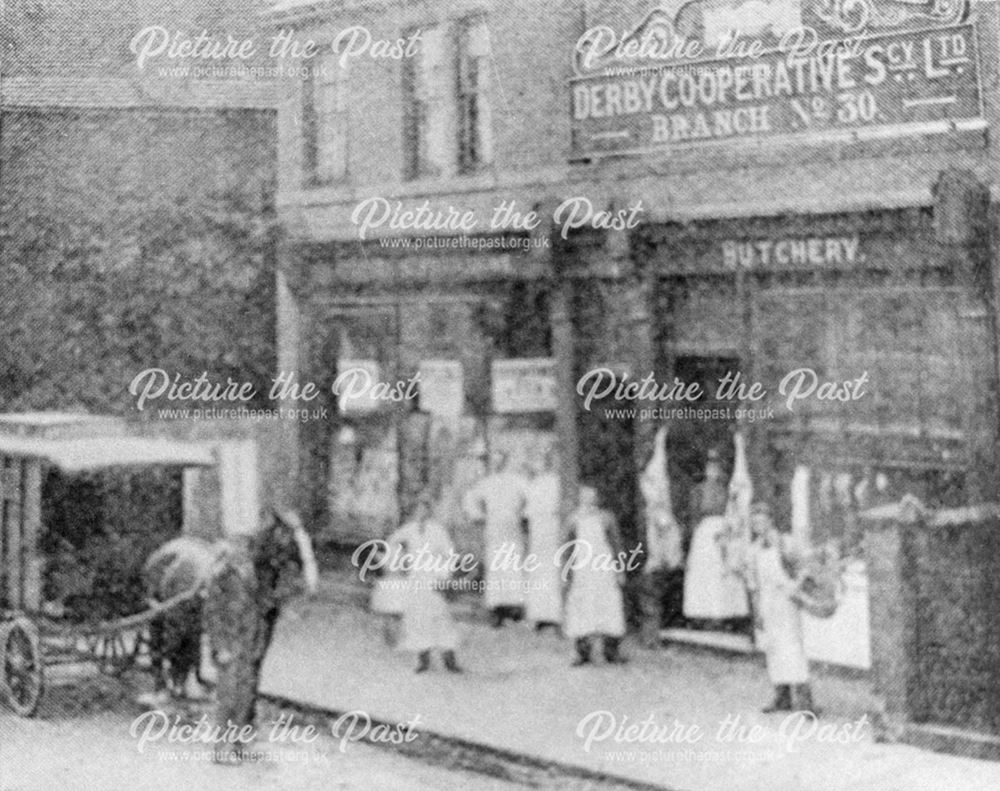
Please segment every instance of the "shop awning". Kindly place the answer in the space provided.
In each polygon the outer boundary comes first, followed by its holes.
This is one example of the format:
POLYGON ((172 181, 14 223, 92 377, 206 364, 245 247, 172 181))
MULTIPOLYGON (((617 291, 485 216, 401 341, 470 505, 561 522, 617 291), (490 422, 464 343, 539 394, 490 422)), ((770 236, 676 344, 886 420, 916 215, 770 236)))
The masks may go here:
POLYGON ((69 472, 90 470, 119 466, 214 466, 215 461, 210 444, 161 439, 151 439, 136 437, 105 437, 62 439, 10 436, 0 436, 0 456, 37 459, 45 461, 69 472))

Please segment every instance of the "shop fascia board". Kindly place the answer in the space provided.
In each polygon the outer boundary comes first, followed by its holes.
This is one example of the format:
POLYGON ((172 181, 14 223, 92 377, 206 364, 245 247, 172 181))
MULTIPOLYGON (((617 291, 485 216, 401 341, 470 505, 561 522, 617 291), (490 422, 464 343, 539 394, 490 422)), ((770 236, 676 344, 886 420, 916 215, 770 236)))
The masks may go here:
MULTIPOLYGON (((502 200, 515 200, 522 211, 554 194, 562 197, 585 196, 598 207, 605 208, 617 199, 643 199, 648 207, 646 216, 657 220, 657 209, 663 210, 675 202, 676 186, 672 186, 671 176, 692 175, 695 171, 673 174, 661 174, 571 173, 564 170, 546 174, 542 179, 536 170, 519 179, 512 176, 504 179, 395 183, 357 187, 335 187, 281 191, 277 197, 278 212, 289 213, 319 209, 353 208, 369 197, 378 196, 416 206, 426 200, 437 206, 453 205, 460 211, 492 212, 502 200)), ((881 194, 887 206, 928 204, 930 197, 927 188, 912 190, 881 190, 871 194, 881 194), (907 195, 909 203, 899 203, 900 195, 907 195)), ((856 194, 846 194, 839 186, 820 198, 827 210, 848 209, 854 202, 868 208, 871 200, 866 193, 861 200, 854 199, 856 194)), ((757 212, 760 201, 740 202, 743 209, 740 214, 751 215, 757 212)), ((673 219, 677 217, 671 208, 661 219, 673 219)), ((707 168, 701 171, 707 177, 719 170, 707 168)), ((715 204, 707 203, 704 210, 711 211, 715 204)), ((747 182, 755 182, 750 169, 747 182)), ((400 230, 397 235, 413 235, 400 230)))
POLYGON ((883 190, 867 193, 857 193, 832 201, 825 194, 809 198, 790 195, 771 201, 755 201, 752 205, 742 202, 701 204, 665 212, 655 222, 685 222, 714 219, 739 219, 753 217, 772 217, 792 215, 858 213, 876 210, 889 210, 933 206, 933 200, 929 187, 887 192, 883 190))
MULTIPOLYGON (((859 212, 933 206, 930 188, 933 175, 929 173, 927 185, 893 190, 884 189, 846 193, 836 190, 822 190, 809 196, 780 189, 774 199, 755 199, 751 201, 707 201, 694 204, 680 201, 668 181, 648 179, 632 182, 631 192, 624 192, 618 184, 587 184, 563 185, 562 194, 586 195, 600 209, 620 203, 622 195, 630 194, 633 200, 642 199, 645 208, 642 215, 642 222, 657 224, 697 220, 778 216, 793 214, 822 214, 859 212)), ((286 225, 297 230, 295 236, 304 241, 327 242, 358 242, 358 228, 350 220, 350 213, 356 203, 337 205, 284 206, 280 212, 286 225)), ((454 196, 439 196, 434 202, 443 206, 454 205, 473 209, 484 222, 493 208, 498 195, 491 193, 478 196, 476 203, 458 204, 454 196)), ((412 230, 383 227, 372 238, 393 238, 436 234, 412 230)), ((523 209, 541 202, 546 192, 512 193, 512 197, 523 209)), ((415 207, 420 201, 406 201, 415 207)))
MULTIPOLYGON (((358 231, 350 220, 350 211, 367 197, 380 196, 414 209, 427 199, 435 207, 453 206, 459 211, 473 210, 483 223, 503 200, 515 200, 519 211, 525 211, 553 195, 563 198, 585 196, 599 209, 640 199, 644 202, 643 221, 657 223, 697 219, 847 212, 929 206, 933 204, 929 185, 954 157, 954 152, 941 151, 903 159, 918 163, 926 172, 926 182, 916 186, 888 185, 872 190, 846 189, 842 179, 835 181, 813 180, 811 195, 792 188, 796 180, 795 167, 818 164, 817 158, 777 170, 743 166, 746 176, 738 181, 753 186, 754 199, 714 200, 709 195, 694 203, 684 193, 681 177, 703 173, 702 183, 714 173, 728 172, 715 167, 671 173, 648 173, 655 165, 646 162, 646 173, 636 172, 642 163, 626 162, 590 166, 583 170, 552 168, 542 172, 510 172, 497 176, 478 176, 455 179, 287 191, 278 194, 278 210, 286 224, 296 223, 309 234, 307 238, 325 241, 356 240, 358 231), (762 191, 758 175, 764 173, 772 189, 762 191), (769 192, 777 197, 770 199, 758 197, 769 192)), ((841 173, 856 164, 890 161, 889 157, 853 157, 835 162, 841 173)), ((981 151, 967 150, 964 157, 977 173, 989 167, 981 151)), ((413 230, 382 228, 382 236, 413 236, 413 230)))
MULTIPOLYGON (((374 189, 323 191, 332 201, 311 200, 307 203, 286 202, 278 208, 283 221, 300 239, 314 241, 357 241, 357 227, 350 220, 351 210, 367 197, 382 196, 393 202, 402 201, 406 209, 415 209, 426 199, 434 210, 453 206, 460 212, 472 210, 479 219, 479 227, 486 233, 489 216, 501 201, 514 200, 518 211, 528 211, 554 196, 560 201, 573 196, 585 196, 598 210, 621 206, 622 200, 643 202, 642 222, 656 224, 694 220, 778 216, 792 214, 848 213, 933 206, 931 187, 937 175, 953 160, 943 153, 921 157, 917 167, 926 177, 921 183, 907 177, 874 189, 845 188, 845 181, 865 181, 864 167, 874 160, 840 161, 841 178, 828 181, 817 179, 810 181, 809 189, 791 189, 788 174, 750 169, 734 183, 753 185, 754 198, 724 199, 732 190, 720 188, 713 197, 703 180, 699 181, 700 200, 687 199, 688 188, 680 179, 651 175, 628 177, 590 171, 591 178, 544 182, 507 180, 505 188, 496 183, 476 188, 466 181, 459 191, 448 192, 448 183, 439 181, 442 191, 436 193, 410 185, 404 192, 391 192, 400 185, 388 185, 383 193, 374 189), (858 164, 856 177, 842 174, 858 164)), ((379 227, 376 237, 397 237, 438 234, 411 229, 385 227, 379 227)), ((973 152, 966 154, 967 165, 979 173, 985 167, 973 152)))

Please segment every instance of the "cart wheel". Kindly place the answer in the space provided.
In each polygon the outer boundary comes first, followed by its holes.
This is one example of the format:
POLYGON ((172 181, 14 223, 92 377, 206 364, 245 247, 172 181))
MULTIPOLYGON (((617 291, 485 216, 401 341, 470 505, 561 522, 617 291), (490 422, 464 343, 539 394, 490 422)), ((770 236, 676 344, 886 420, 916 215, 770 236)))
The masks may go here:
POLYGON ((43 660, 38 629, 28 619, 19 617, 0 628, 0 661, 2 665, 0 676, 0 692, 14 711, 20 716, 29 717, 35 714, 41 699, 44 685, 43 676, 43 660))

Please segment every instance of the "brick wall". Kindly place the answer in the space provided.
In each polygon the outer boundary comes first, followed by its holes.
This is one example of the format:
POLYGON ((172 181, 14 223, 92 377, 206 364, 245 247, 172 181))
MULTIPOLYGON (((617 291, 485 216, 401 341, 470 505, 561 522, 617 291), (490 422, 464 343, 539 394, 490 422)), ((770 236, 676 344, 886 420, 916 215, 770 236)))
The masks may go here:
MULTIPOLYGON (((284 220, 292 235, 304 238, 356 238, 350 215, 360 197, 372 194, 396 197, 415 207, 426 198, 487 213, 502 200, 514 199, 524 208, 550 196, 586 195, 602 207, 617 199, 643 200, 642 220, 859 210, 930 204, 930 186, 939 172, 950 166, 970 168, 986 183, 996 179, 996 163, 990 156, 990 138, 980 130, 868 140, 746 140, 724 145, 689 145, 639 156, 613 157, 591 164, 569 162, 571 55, 586 25, 583 0, 543 4, 526 1, 473 3, 437 1, 413 7, 359 5, 347 13, 333 9, 297 22, 300 36, 324 46, 349 25, 366 25, 374 37, 395 39, 412 27, 456 20, 473 11, 485 13, 492 46, 490 96, 496 152, 494 164, 473 175, 405 182, 404 173, 402 65, 397 60, 350 59, 348 78, 348 172, 346 178, 320 187, 304 188, 301 79, 290 79, 279 91, 279 171, 284 220)), ((996 52, 997 10, 994 3, 980 3, 975 8, 986 121, 998 121, 996 52)), ((291 24, 279 18, 273 25, 291 24)))
MULTIPOLYGON (((526 1, 473 3, 463 0, 393 7, 389 13, 383 8, 356 8, 349 14, 332 11, 321 20, 302 22, 299 36, 325 47, 345 28, 364 24, 376 39, 398 39, 407 29, 439 23, 451 24, 471 13, 486 11, 494 55, 491 98, 495 121, 494 130, 496 169, 526 171, 548 167, 567 156, 569 141, 569 124, 567 82, 571 75, 570 46, 583 31, 582 11, 575 2, 541 3, 526 1)), ((348 67, 348 176, 344 183, 331 185, 333 190, 361 185, 400 185, 404 178, 402 66, 398 60, 377 60, 365 56, 350 59, 348 67)), ((296 191, 302 186, 303 168, 301 131, 302 82, 291 77, 280 93, 280 174, 282 191, 296 191)))

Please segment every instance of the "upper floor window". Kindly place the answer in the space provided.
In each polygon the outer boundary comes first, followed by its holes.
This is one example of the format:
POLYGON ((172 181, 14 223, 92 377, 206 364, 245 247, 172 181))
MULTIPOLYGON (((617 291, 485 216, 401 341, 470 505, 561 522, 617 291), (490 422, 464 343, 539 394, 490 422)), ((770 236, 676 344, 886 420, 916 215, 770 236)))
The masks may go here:
POLYGON ((316 184, 332 182, 346 177, 348 161, 348 66, 340 63, 336 53, 330 53, 316 60, 305 80, 303 109, 305 149, 304 154, 307 183, 316 184))
POLYGON ((418 52, 411 58, 404 60, 404 126, 406 157, 405 175, 408 179, 450 175, 453 170, 453 148, 450 144, 454 119, 450 100, 450 85, 445 32, 442 27, 422 28, 418 52))
POLYGON ((470 172, 493 161, 493 145, 491 132, 492 118, 488 95, 490 40, 485 20, 473 17, 452 26, 421 27, 418 52, 403 63, 405 178, 444 177, 470 172))
POLYGON ((458 145, 459 168, 461 172, 469 172, 492 162, 493 152, 491 129, 492 119, 488 93, 490 45, 489 29, 483 19, 469 19, 462 22, 459 27, 457 42, 458 145))

